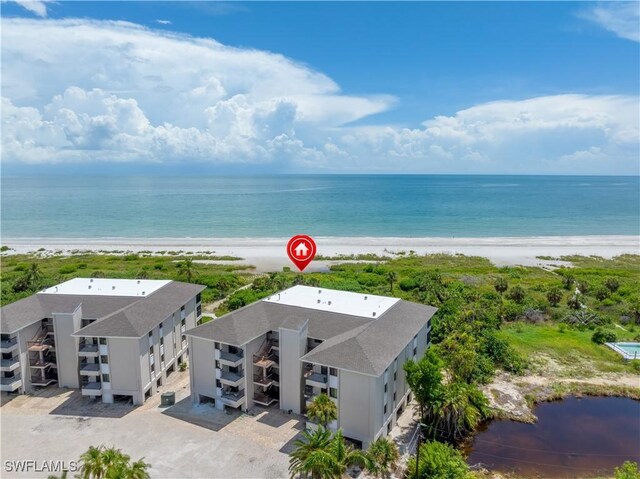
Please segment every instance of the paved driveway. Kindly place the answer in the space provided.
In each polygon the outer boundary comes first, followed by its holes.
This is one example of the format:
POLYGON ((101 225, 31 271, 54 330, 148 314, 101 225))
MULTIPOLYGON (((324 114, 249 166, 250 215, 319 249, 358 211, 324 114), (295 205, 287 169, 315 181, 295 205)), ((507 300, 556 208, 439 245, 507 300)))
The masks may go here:
POLYGON ((75 392, 59 389, 48 390, 41 396, 18 396, 0 407, 2 477, 47 477, 48 473, 8 473, 6 461, 34 460, 40 468, 47 461, 74 461, 91 445, 115 445, 136 460, 142 457, 153 466, 150 470, 152 478, 274 478, 287 477, 288 455, 293 441, 302 428, 301 418, 278 411, 255 409, 254 415, 228 414, 216 410, 207 404, 192 407, 185 384, 188 380, 188 373, 183 373, 167 387, 176 390, 177 403, 174 407, 163 409, 158 407, 159 395, 152 398, 138 409, 126 404, 105 405, 90 403, 75 392))

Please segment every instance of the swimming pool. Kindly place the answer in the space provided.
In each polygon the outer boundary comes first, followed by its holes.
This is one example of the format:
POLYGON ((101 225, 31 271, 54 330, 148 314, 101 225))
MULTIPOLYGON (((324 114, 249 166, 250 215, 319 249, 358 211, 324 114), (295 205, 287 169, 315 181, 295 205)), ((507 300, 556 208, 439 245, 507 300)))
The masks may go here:
POLYGON ((626 359, 640 359, 640 343, 636 342, 618 342, 616 343, 606 343, 607 347, 608 346, 620 354, 626 359))

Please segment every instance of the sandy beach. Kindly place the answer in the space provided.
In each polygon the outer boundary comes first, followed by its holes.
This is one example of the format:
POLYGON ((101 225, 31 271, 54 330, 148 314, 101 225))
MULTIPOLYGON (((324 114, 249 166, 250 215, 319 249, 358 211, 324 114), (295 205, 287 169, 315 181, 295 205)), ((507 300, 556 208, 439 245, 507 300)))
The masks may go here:
MULTIPOLYGON (((545 237, 445 238, 355 237, 315 237, 318 247, 318 254, 327 257, 346 256, 371 253, 381 256, 397 257, 398 253, 413 251, 420 255, 437 253, 460 254, 486 257, 498 266, 507 265, 542 266, 559 265, 564 263, 554 258, 572 255, 597 256, 609 258, 623 254, 640 254, 640 236, 549 236, 545 237)), ((219 256, 228 255, 243 258, 237 263, 254 265, 258 271, 274 271, 292 265, 286 255, 285 246, 288 238, 110 238, 97 239, 77 238, 4 238, 1 243, 13 249, 4 254, 14 254, 34 252, 42 248, 48 253, 69 254, 80 251, 103 252, 150 252, 156 254, 171 251, 186 255, 199 253, 219 256)), ((309 266, 308 271, 324 271, 333 261, 317 260, 309 266)))

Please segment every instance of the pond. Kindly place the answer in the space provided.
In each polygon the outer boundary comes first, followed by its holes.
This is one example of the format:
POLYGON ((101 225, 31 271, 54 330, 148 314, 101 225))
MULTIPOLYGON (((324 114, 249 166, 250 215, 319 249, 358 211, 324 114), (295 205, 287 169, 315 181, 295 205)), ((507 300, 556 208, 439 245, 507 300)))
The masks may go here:
POLYGON ((601 475, 611 475, 615 467, 627 460, 640 462, 640 401, 625 398, 607 397, 587 397, 579 399, 571 397, 560 401, 540 403, 534 411, 539 421, 535 424, 527 424, 506 420, 489 421, 481 427, 467 451, 469 464, 481 464, 488 469, 504 472, 512 472, 525 477, 566 478, 571 477, 591 477, 601 475))

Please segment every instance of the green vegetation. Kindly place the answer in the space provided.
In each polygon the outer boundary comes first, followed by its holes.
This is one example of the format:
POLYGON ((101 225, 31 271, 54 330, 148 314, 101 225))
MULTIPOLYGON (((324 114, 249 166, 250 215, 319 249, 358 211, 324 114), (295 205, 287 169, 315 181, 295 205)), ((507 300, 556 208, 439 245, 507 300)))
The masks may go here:
POLYGON ((295 441, 295 448, 290 455, 289 473, 291 477, 309 477, 315 479, 338 479, 345 476, 348 469, 355 466, 368 471, 376 477, 385 478, 391 477, 391 473, 396 469, 399 458, 399 452, 395 443, 385 438, 381 438, 373 442, 367 451, 357 450, 346 442, 341 429, 333 434, 322 426, 318 426, 316 430, 312 432, 307 430, 303 431, 303 438, 295 441))
MULTIPOLYGON (((207 286, 202 298, 205 303, 224 298, 232 291, 251 281, 249 273, 242 271, 243 266, 237 265, 203 264, 192 261, 200 258, 187 258, 180 256, 148 256, 132 254, 124 255, 79 254, 70 256, 59 256, 39 257, 35 255, 15 255, 3 257, 1 268, 2 280, 0 284, 2 303, 4 305, 30 295, 36 291, 76 277, 106 277, 136 279, 167 279, 196 282, 207 286)), ((205 257, 209 260, 219 259, 214 257, 205 257)))
POLYGON ((416 457, 411 457, 408 462, 407 467, 407 479, 463 479, 472 477, 469 471, 469 467, 466 463, 460 451, 447 444, 435 441, 431 441, 425 443, 420 446, 420 451, 416 475, 416 457))
POLYGON ((640 479, 640 470, 637 463, 630 461, 625 461, 622 466, 616 468, 614 475, 615 479, 640 479))
MULTIPOLYGON (((593 331, 566 327, 562 323, 558 324, 548 323, 540 325, 527 324, 518 322, 503 326, 497 335, 505 339, 517 351, 530 360, 531 367, 537 371, 546 367, 551 363, 558 366, 558 375, 569 377, 590 377, 599 372, 608 373, 634 372, 633 367, 629 362, 625 362, 620 355, 605 346, 598 345, 592 341, 593 331)), ((636 333, 617 328, 617 340, 627 341, 632 340, 636 333)))
POLYGON ((113 447, 109 448, 102 446, 97 447, 91 446, 80 458, 80 473, 77 477, 84 479, 109 479, 113 478, 124 479, 148 479, 150 476, 148 470, 151 466, 141 459, 132 463, 130 457, 120 450, 113 447))
POLYGON ((307 409, 307 415, 310 420, 326 428, 328 424, 338 418, 338 413, 336 404, 331 400, 327 394, 321 393, 315 397, 307 409))

